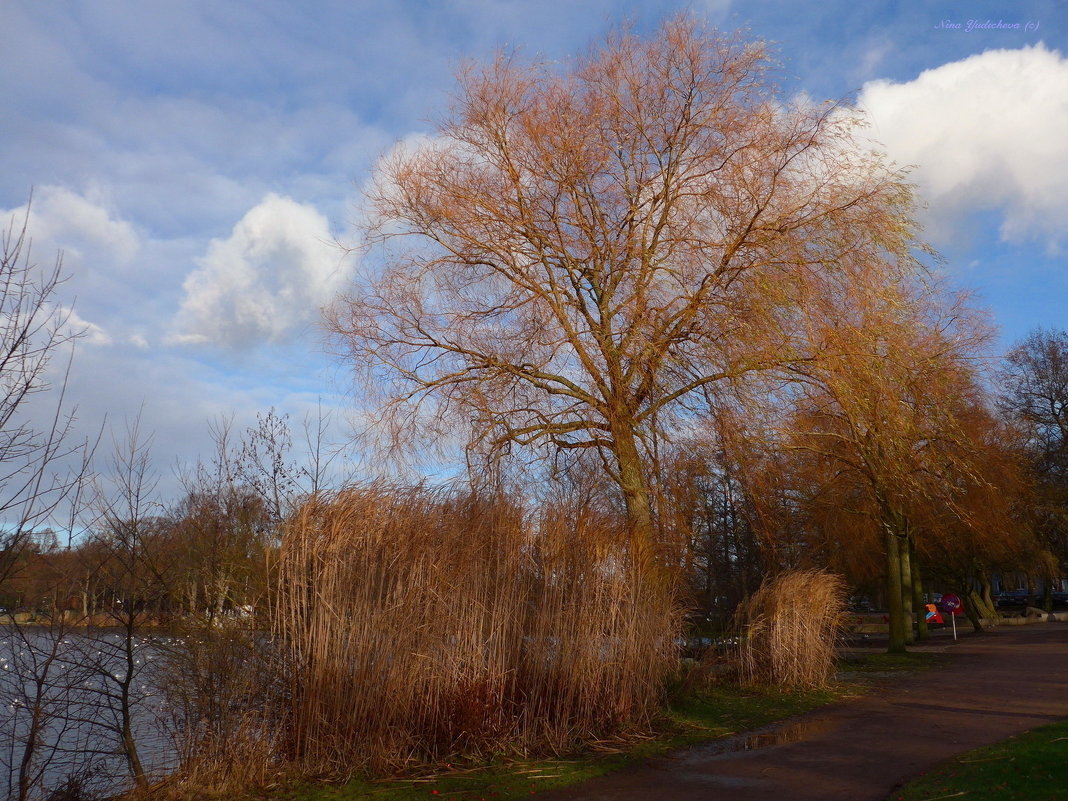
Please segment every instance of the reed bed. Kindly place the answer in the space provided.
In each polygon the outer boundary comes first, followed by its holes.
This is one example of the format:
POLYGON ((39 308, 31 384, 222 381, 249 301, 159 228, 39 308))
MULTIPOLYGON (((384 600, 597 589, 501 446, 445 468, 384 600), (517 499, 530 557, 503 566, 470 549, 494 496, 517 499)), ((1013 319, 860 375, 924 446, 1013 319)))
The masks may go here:
POLYGON ((532 516, 507 497, 486 497, 463 492, 373 485, 353 488, 306 503, 289 522, 280 555, 276 634, 291 654, 289 719, 285 728, 285 758, 306 774, 340 778, 357 772, 390 773, 447 760, 498 753, 558 753, 576 744, 643 728, 657 707, 663 679, 675 664, 679 613, 669 590, 640 580, 627 558, 618 522, 581 509, 553 508, 532 516))
POLYGON ((739 673, 744 683, 805 688, 826 687, 834 670, 836 646, 844 618, 846 584, 840 576, 820 570, 796 570, 767 579, 754 595, 739 607, 738 615, 743 627, 743 635, 739 653, 739 673))

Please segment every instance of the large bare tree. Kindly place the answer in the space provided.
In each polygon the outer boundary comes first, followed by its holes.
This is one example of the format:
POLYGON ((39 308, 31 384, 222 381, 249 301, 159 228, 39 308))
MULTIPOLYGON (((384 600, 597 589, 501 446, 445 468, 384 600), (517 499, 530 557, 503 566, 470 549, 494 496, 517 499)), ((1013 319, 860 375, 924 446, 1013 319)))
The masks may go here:
POLYGON ((395 439, 414 432, 434 439, 461 428, 482 454, 522 447, 545 453, 594 448, 625 499, 631 546, 639 565, 655 561, 651 442, 691 412, 708 390, 794 361, 791 332, 805 298, 830 274, 911 268, 913 198, 901 175, 854 141, 856 117, 844 107, 784 100, 769 79, 770 62, 765 46, 706 28, 689 17, 677 17, 646 40, 627 32, 612 34, 600 48, 564 66, 501 55, 490 65, 463 69, 451 113, 425 145, 398 149, 380 162, 370 195, 365 276, 327 313, 330 327, 368 392, 367 405, 395 439))

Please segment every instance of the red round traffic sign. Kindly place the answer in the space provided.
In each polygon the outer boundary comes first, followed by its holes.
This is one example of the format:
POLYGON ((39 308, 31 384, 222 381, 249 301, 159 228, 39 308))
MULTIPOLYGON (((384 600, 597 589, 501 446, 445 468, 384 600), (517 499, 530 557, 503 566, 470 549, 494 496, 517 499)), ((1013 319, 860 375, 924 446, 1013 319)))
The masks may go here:
POLYGON ((950 593, 948 594, 942 594, 941 603, 944 609, 955 615, 959 614, 963 604, 961 598, 955 594, 950 593))

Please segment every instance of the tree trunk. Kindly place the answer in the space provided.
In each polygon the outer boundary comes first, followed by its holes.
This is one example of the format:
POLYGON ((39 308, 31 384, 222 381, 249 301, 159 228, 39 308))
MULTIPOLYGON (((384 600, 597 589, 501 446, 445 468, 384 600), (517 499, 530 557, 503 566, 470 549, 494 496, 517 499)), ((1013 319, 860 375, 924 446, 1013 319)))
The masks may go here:
POLYGON ((52 646, 52 654, 45 663, 45 671, 34 676, 32 682, 33 694, 30 700, 31 708, 31 716, 28 729, 23 736, 23 751, 18 770, 18 790, 17 801, 28 801, 33 785, 32 769, 37 750, 41 743, 41 738, 46 718, 44 706, 49 671, 58 645, 54 642, 52 646))
POLYGON ((914 614, 914 605, 913 600, 914 594, 913 577, 911 563, 911 544, 910 539, 908 535, 898 538, 902 591, 902 613, 905 643, 909 645, 914 644, 916 639, 913 626, 914 614))
POLYGON ((910 538, 909 543, 911 574, 911 590, 916 626, 916 641, 922 641, 929 638, 929 629, 926 619, 926 609, 923 589, 921 569, 915 550, 915 544, 910 538))
POLYGON ((137 673, 134 647, 138 629, 135 611, 130 609, 124 621, 123 664, 124 673, 118 681, 119 687, 118 699, 119 729, 122 750, 127 762, 128 769, 138 788, 145 788, 148 782, 138 750, 133 728, 133 710, 134 700, 132 691, 137 673))
POLYGON ((978 574, 978 580, 980 587, 980 596, 983 607, 983 615, 988 617, 993 620, 997 618, 997 608, 992 596, 992 586, 989 573, 981 568, 978 574))
POLYGON ((982 623, 982 613, 979 607, 981 603, 977 593, 971 589, 974 583, 972 578, 966 576, 961 583, 961 589, 958 594, 962 601, 964 613, 972 625, 975 632, 982 632, 984 629, 982 623))
POLYGON ((619 470, 618 479, 624 498, 626 510, 628 538, 635 569, 643 582, 662 578, 663 568, 657 560, 654 524, 649 490, 633 431, 627 425, 621 425, 613 431, 614 451, 619 470))
POLYGON ((887 594, 887 604, 889 616, 889 634, 888 653, 902 653, 906 652, 905 621, 903 609, 902 586, 901 578, 900 537, 888 525, 886 539, 887 561, 887 580, 886 584, 887 594))

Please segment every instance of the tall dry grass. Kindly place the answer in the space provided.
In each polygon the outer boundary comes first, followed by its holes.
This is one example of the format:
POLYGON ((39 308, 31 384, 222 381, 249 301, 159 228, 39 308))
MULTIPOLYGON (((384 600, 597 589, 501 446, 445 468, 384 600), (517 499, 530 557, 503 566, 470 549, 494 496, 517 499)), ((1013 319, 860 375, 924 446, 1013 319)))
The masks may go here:
POLYGON ((833 673, 836 646, 844 619, 846 585, 840 576, 820 570, 797 570, 786 572, 765 581, 754 595, 740 606, 737 614, 744 630, 739 652, 739 671, 745 683, 809 688, 825 686, 833 673))
POLYGON ((618 523, 587 510, 556 508, 533 517, 505 497, 480 497, 469 493, 371 485, 308 501, 289 522, 280 555, 276 631, 292 656, 290 716, 285 734, 286 755, 305 775, 342 776, 358 771, 387 772, 464 755, 476 756, 494 752, 550 752, 645 724, 657 706, 662 680, 674 664, 679 615, 669 589, 640 581, 627 561, 618 523))

